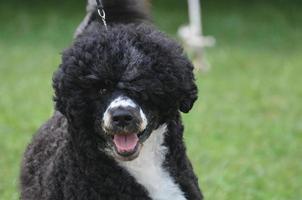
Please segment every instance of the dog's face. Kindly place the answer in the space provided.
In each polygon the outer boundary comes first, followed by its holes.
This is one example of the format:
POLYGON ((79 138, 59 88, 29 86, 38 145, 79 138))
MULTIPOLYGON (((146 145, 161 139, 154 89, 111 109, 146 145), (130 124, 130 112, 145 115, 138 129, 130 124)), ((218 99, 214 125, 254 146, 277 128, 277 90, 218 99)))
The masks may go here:
POLYGON ((87 139, 97 143, 102 142, 101 150, 108 153, 118 159, 125 160, 133 160, 138 156, 143 144, 154 130, 162 124, 175 119, 180 111, 187 112, 191 109, 197 97, 197 89, 194 82, 193 67, 177 44, 152 28, 145 25, 139 25, 115 26, 107 32, 101 29, 98 24, 93 24, 83 35, 79 37, 71 48, 64 52, 61 66, 54 76, 54 83, 56 108, 68 118, 69 126, 73 127, 74 131, 85 129, 80 136, 75 134, 83 140, 87 139))
POLYGON ((104 98, 106 103, 99 104, 99 113, 95 117, 95 125, 97 134, 101 134, 106 141, 106 147, 103 149, 109 154, 120 160, 133 160, 138 156, 143 144, 148 138, 152 131, 156 128, 159 123, 159 116, 157 111, 150 108, 141 101, 141 103, 137 102, 124 91, 119 91, 109 92, 103 89, 102 93, 103 95, 108 92, 104 98))

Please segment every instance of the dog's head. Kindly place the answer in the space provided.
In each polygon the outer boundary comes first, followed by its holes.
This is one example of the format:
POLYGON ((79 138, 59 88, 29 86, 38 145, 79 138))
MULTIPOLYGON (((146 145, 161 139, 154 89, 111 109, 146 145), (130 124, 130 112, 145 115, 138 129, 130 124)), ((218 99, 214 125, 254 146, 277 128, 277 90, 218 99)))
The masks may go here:
POLYGON ((78 38, 72 46, 64 52, 61 65, 54 76, 54 83, 56 108, 67 117, 69 125, 77 129, 86 129, 96 143, 100 140, 103 144, 102 149, 119 159, 126 160, 133 160, 138 156, 143 143, 159 125, 174 119, 180 111, 187 112, 191 109, 197 97, 197 88, 194 82, 193 67, 187 58, 183 55, 183 51, 177 43, 147 25, 117 25, 109 28, 108 32, 104 31, 101 27, 93 23, 89 29, 78 38))

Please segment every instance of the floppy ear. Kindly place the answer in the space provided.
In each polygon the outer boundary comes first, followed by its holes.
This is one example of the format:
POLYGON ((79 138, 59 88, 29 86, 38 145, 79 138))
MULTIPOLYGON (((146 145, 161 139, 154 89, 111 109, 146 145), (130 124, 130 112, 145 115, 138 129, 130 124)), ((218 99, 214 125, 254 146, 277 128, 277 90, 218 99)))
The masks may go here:
POLYGON ((183 92, 182 97, 179 104, 179 110, 184 113, 188 113, 192 108, 194 104, 198 97, 198 89, 195 83, 195 80, 193 72, 194 67, 193 66, 191 63, 192 62, 187 61, 186 66, 184 66, 185 71, 184 72, 182 92, 183 92))
POLYGON ((182 100, 180 101, 179 110, 184 113, 188 113, 192 108, 194 104, 194 103, 197 99, 198 98, 197 93, 198 92, 197 87, 195 84, 195 83, 192 82, 190 87, 187 91, 187 92, 184 96, 182 100))
POLYGON ((79 68, 74 65, 66 65, 66 63, 60 66, 58 70, 54 73, 53 80, 53 86, 55 93, 54 99, 55 105, 56 110, 60 111, 64 115, 67 117, 70 115, 74 115, 78 112, 81 112, 90 109, 89 104, 91 100, 88 94, 90 90, 95 82, 96 77, 92 75, 82 76, 81 74, 77 73, 79 68), (70 69, 68 70, 64 70, 64 66, 70 69))
POLYGON ((188 96, 180 102, 180 108, 179 106, 180 111, 184 113, 188 113, 192 108, 194 104, 198 97, 197 98, 197 94, 193 94, 188 96))

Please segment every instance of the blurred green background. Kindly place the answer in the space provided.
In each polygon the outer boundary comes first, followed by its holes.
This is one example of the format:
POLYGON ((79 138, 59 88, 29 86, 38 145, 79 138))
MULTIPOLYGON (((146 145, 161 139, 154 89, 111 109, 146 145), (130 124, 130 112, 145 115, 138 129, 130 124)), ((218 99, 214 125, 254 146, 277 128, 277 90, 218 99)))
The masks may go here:
MULTIPOLYGON (((302 124, 302 0, 255 0, 251 1, 237 0, 211 0, 203 2, 204 34, 214 36, 217 41, 216 46, 206 50, 206 57, 212 67, 208 73, 196 74, 200 92, 200 97, 192 112, 184 116, 186 127, 185 138, 189 155, 193 163, 206 199, 213 200, 302 200, 302 124)), ((52 115, 53 109, 51 80, 53 72, 60 63, 60 52, 71 44, 73 31, 84 16, 85 1, 64 0, 43 1, 33 0, 22 1, 12 0, 8 1, 0 0, 0 200, 18 199, 18 181, 20 162, 24 149, 39 126, 52 115)), ((174 37, 179 26, 187 22, 187 10, 185 1, 165 0, 154 0, 153 7, 154 20, 160 29, 174 37)))

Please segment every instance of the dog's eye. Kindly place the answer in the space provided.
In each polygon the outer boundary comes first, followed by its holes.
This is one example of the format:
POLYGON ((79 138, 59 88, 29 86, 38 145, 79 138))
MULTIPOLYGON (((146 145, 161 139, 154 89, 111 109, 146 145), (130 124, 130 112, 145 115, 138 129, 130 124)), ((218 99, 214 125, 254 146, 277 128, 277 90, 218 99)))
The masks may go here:
POLYGON ((99 94, 102 95, 106 94, 108 90, 106 88, 102 88, 99 90, 99 94))

